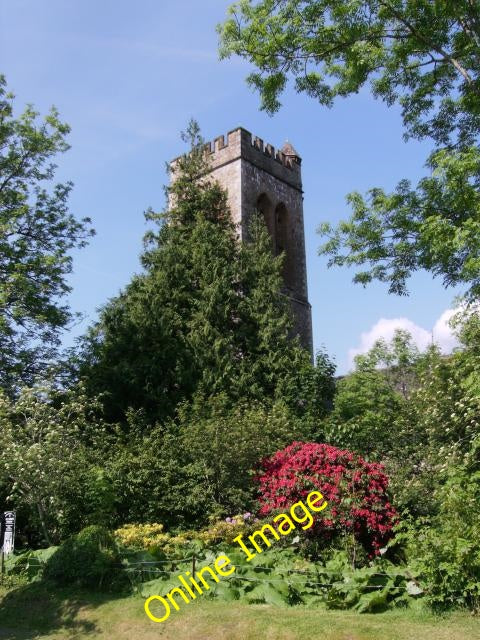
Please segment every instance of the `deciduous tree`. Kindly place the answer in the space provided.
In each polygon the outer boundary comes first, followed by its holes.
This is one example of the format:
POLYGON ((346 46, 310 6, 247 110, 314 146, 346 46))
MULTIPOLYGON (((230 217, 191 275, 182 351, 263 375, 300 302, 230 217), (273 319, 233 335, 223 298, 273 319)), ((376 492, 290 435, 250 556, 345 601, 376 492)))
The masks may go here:
POLYGON ((94 463, 99 473, 101 452, 103 448, 103 427, 94 416, 95 404, 79 389, 66 392, 57 390, 50 383, 23 388, 15 400, 8 399, 4 394, 0 394, 0 447, 2 454, 0 469, 0 482, 9 489, 8 500, 13 507, 26 512, 31 529, 38 525, 47 544, 57 541, 73 525, 73 531, 78 530, 93 512, 99 513, 98 503, 107 492, 94 478, 94 463), (86 502, 91 502, 86 510, 86 502))
POLYGON ((401 106, 406 138, 431 139, 435 147, 425 163, 430 173, 413 188, 408 180, 402 180, 391 195, 380 188, 371 189, 366 197, 354 192, 347 197, 354 214, 334 229, 328 224, 321 225, 320 233, 328 238, 320 252, 330 256, 329 265, 350 265, 364 267, 356 273, 354 280, 363 284, 375 279, 388 283, 390 293, 406 294, 408 277, 418 269, 425 269, 442 279, 444 286, 464 286, 468 299, 477 298, 480 292, 480 151, 478 147, 480 126, 480 9, 476 1, 381 0, 242 0, 231 7, 229 20, 219 27, 222 56, 237 54, 249 60, 256 69, 248 78, 249 83, 260 91, 263 108, 272 113, 280 107, 279 97, 290 77, 294 78, 296 90, 317 99, 322 105, 331 106, 337 98, 356 93, 368 83, 373 95, 389 105, 397 103, 401 106))
POLYGON ((66 279, 72 268, 71 248, 84 246, 91 233, 88 217, 78 221, 68 210, 68 197, 73 184, 56 184, 47 189, 54 176, 55 165, 51 162, 55 155, 69 149, 65 140, 70 128, 60 120, 56 110, 52 109, 42 122, 38 121, 38 113, 30 106, 18 117, 14 115, 13 96, 6 91, 5 79, 0 75, 0 343, 0 387, 12 391, 22 382, 31 382, 36 373, 43 371, 55 354, 61 330, 68 326, 74 316, 64 298, 71 289, 66 279))

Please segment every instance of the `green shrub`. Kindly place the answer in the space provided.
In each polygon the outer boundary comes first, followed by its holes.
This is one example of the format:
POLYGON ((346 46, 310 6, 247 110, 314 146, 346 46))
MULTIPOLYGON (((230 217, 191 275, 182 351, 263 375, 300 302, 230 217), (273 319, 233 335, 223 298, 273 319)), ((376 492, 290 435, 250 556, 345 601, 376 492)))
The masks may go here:
POLYGON ((5 563, 5 569, 7 574, 11 576, 15 575, 22 578, 27 582, 32 581, 42 575, 45 564, 52 555, 57 551, 58 547, 53 546, 45 549, 31 550, 27 550, 21 553, 17 553, 7 556, 5 563))
POLYGON ((472 470, 478 466, 480 450, 480 437, 472 446, 471 459, 461 466, 451 466, 448 471, 448 480, 443 488, 437 491, 440 507, 438 515, 422 527, 420 522, 410 533, 410 550, 417 563, 420 576, 426 587, 427 600, 434 610, 442 610, 457 607, 466 607, 475 612, 480 612, 480 472, 472 470))
POLYGON ((43 573, 44 578, 52 580, 60 585, 74 585, 87 588, 100 589, 117 589, 127 585, 127 580, 123 573, 118 553, 113 536, 104 527, 93 525, 85 528, 76 535, 66 540, 48 560, 43 573))
POLYGON ((451 608, 466 607, 476 613, 480 610, 480 543, 467 535, 452 536, 445 528, 428 527, 420 535, 423 554, 419 563, 421 576, 426 586, 427 601, 434 610, 446 610, 451 608))

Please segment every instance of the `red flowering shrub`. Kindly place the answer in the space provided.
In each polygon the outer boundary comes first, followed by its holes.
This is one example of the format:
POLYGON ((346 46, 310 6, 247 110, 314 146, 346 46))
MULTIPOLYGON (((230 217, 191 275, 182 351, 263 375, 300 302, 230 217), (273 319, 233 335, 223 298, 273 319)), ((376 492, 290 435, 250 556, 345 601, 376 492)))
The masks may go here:
POLYGON ((260 511, 258 515, 267 516, 272 512, 286 509, 299 500, 304 500, 311 490, 320 491, 328 502, 327 508, 318 515, 311 530, 316 535, 323 535, 330 540, 336 533, 353 533, 357 541, 370 553, 377 553, 392 535, 392 528, 397 518, 396 511, 389 502, 387 493, 388 481, 381 464, 367 462, 357 454, 325 444, 295 442, 261 462, 262 471, 258 474, 260 511))

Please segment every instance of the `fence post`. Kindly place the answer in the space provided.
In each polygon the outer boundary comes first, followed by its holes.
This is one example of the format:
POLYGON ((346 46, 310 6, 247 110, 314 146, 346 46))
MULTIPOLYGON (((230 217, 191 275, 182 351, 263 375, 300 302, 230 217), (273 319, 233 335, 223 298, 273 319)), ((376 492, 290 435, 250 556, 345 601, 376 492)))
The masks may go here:
POLYGON ((195 554, 193 554, 192 561, 192 577, 194 577, 196 568, 196 558, 195 554))

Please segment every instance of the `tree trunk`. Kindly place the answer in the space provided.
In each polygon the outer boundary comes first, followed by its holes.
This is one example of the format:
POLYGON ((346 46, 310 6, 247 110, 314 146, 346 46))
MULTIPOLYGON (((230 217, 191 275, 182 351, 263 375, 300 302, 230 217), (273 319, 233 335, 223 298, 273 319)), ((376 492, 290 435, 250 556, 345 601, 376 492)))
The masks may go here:
POLYGON ((48 546, 52 546, 52 543, 46 526, 46 522, 45 513, 41 501, 37 501, 36 505, 44 537, 48 545, 48 546))

